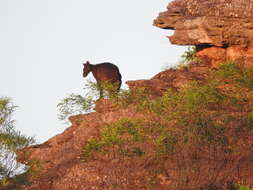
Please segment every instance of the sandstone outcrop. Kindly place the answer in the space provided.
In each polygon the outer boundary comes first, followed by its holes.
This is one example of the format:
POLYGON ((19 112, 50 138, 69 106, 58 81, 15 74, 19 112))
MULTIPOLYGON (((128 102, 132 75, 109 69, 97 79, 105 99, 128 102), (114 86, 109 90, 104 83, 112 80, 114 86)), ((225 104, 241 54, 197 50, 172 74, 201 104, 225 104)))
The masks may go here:
MULTIPOLYGON (((173 174, 174 166, 171 166, 172 161, 165 157, 162 161, 157 159, 154 155, 153 145, 138 142, 138 145, 145 150, 145 156, 121 156, 112 151, 104 155, 100 152, 94 158, 87 161, 83 161, 81 156, 83 148, 92 137, 100 138, 102 128, 123 118, 140 119, 142 120, 153 119, 151 113, 139 112, 135 108, 136 104, 132 103, 124 107, 119 107, 108 100, 102 99, 96 102, 95 112, 91 113, 78 115, 70 117, 71 125, 63 133, 53 137, 43 144, 31 146, 19 151, 17 157, 19 162, 26 164, 30 161, 35 160, 41 163, 42 167, 37 175, 31 177, 29 186, 23 186, 21 190, 100 190, 104 189, 111 190, 128 190, 132 189, 141 190, 152 189, 163 190, 167 190, 173 179, 173 174)), ((175 34, 169 38, 173 44, 182 45, 195 45, 197 48, 197 55, 201 57, 203 61, 194 63, 190 63, 187 67, 166 70, 159 73, 150 79, 144 80, 128 81, 127 83, 130 89, 141 88, 147 89, 151 98, 156 98, 162 96, 165 91, 171 88, 178 91, 191 81, 205 81, 210 71, 210 67, 217 67, 220 62, 230 59, 241 61, 252 68, 253 62, 253 45, 252 41, 253 37, 253 0, 175 0, 168 5, 168 10, 160 14, 158 18, 154 21, 154 25, 162 28, 175 30, 175 34)), ((236 171, 233 177, 237 179, 244 179, 246 184, 253 185, 253 180, 252 173, 253 167, 251 157, 244 160, 240 160, 241 164, 238 168, 233 168, 232 160, 228 159, 227 168, 231 167, 236 171)), ((252 102, 246 109, 242 109, 240 113, 228 107, 218 111, 223 111, 239 118, 245 114, 252 113, 252 102)), ((248 147, 252 148, 253 136, 252 132, 245 135, 247 138, 243 143, 241 147, 248 147)), ((217 178, 222 176, 226 178, 229 170, 219 171, 217 178)), ((204 158, 204 163, 202 169, 205 170, 209 163, 206 163, 204 158)), ((215 105, 210 111, 210 113, 217 111, 215 105)), ((241 153, 253 152, 246 150, 240 150, 241 153)), ((236 119, 231 122, 231 126, 238 121, 236 119)), ((227 86, 219 88, 230 88, 227 86)), ((214 186, 213 189, 220 189, 214 186)), ((221 117, 218 113, 216 117, 221 117)), ((180 161, 180 156, 176 162, 180 161)))
MULTIPOLYGON (((148 116, 137 112, 133 105, 128 106, 124 109, 115 107, 109 100, 101 99, 96 102, 95 113, 72 116, 70 119, 72 125, 62 133, 50 139, 42 144, 29 147, 23 150, 18 153, 18 161, 25 164, 30 160, 38 160, 42 165, 42 170, 39 175, 31 179, 33 181, 32 185, 24 188, 26 190, 69 190, 92 189, 96 190, 109 189, 113 189, 113 184, 120 185, 115 189, 129 189, 133 187, 140 189, 146 189, 142 187, 144 176, 149 177, 149 170, 153 170, 152 160, 130 159, 123 161, 118 158, 106 157, 88 162, 83 162, 81 158, 81 151, 83 146, 90 138, 99 136, 101 128, 122 118, 140 118, 144 119, 148 116), (132 171, 138 171, 137 173, 132 171)), ((171 69, 161 72, 153 77, 149 80, 128 81, 127 83, 131 89, 142 87, 149 90, 154 97, 160 96, 169 88, 177 89, 184 85, 191 80, 200 80, 204 78, 208 72, 208 65, 195 63, 197 64, 191 64, 188 68, 176 69, 171 69)), ((168 182, 167 176, 160 175, 160 183, 157 187, 165 190, 168 182)))
MULTIPOLYGON (((135 108, 135 104, 131 104, 125 107, 118 107, 108 100, 102 99, 96 102, 96 112, 87 114, 83 114, 70 117, 72 125, 62 133, 50 139, 46 142, 40 145, 32 146, 22 150, 18 154, 18 161, 25 164, 30 161, 35 160, 40 162, 42 167, 38 174, 30 178, 32 182, 30 186, 26 186, 21 190, 88 190, 92 189, 97 190, 107 189, 116 190, 128 190, 133 189, 144 190, 149 189, 149 183, 153 183, 155 189, 167 190, 171 180, 172 171, 169 166, 170 160, 163 162, 157 162, 154 152, 150 144, 139 144, 145 151, 145 157, 137 156, 120 156, 113 153, 109 154, 107 153, 98 155, 94 158, 84 162, 81 155, 83 146, 93 137, 98 139, 104 126, 125 118, 138 119, 144 120, 153 117, 145 112, 138 112, 135 108), (157 175, 153 175, 157 167, 166 168, 169 172, 162 172, 157 175), (154 184, 153 178, 156 180, 154 184)), ((142 87, 149 90, 153 97, 160 97, 169 87, 178 90, 191 81, 204 81, 209 72, 209 64, 200 63, 192 63, 186 68, 174 69, 170 69, 159 73, 149 80, 128 81, 130 89, 142 87)), ((238 173, 239 177, 245 179, 249 185, 253 181, 251 173, 253 169, 252 160, 244 160, 238 173)), ((253 135, 249 135, 248 143, 252 143, 253 135)), ((239 114, 231 110, 228 111, 234 114, 239 114)))
POLYGON ((184 68, 180 69, 169 69, 161 72, 156 75, 150 79, 148 80, 144 80, 128 81, 126 82, 131 89, 136 88, 142 88, 149 89, 150 93, 155 97, 160 96, 169 88, 178 89, 183 86, 187 84, 187 82, 194 80, 202 80, 208 73, 209 69, 209 65, 204 63, 193 63, 195 64, 191 64, 184 68))
MULTIPOLYGON (((25 190, 92 190, 112 189, 112 184, 117 184, 124 178, 126 178, 130 171, 120 174, 121 170, 126 170, 127 166, 123 166, 117 158, 106 157, 89 162, 83 162, 81 158, 81 153, 82 147, 90 138, 98 136, 101 127, 118 120, 121 118, 131 118, 138 117, 138 114, 130 108, 110 111, 106 110, 98 110, 102 113, 93 113, 69 117, 72 125, 61 134, 50 139, 46 142, 40 145, 32 146, 18 153, 18 160, 23 163, 26 163, 30 160, 38 160, 42 166, 40 174, 29 180, 33 181, 31 186, 24 187, 25 190), (121 175, 118 180, 114 175, 121 175), (107 180, 112 178, 113 175, 113 181, 107 180)), ((100 101, 99 103, 103 105, 111 105, 106 101, 100 101)), ((143 166, 140 166, 139 170, 141 175, 144 171, 143 166)), ((125 184, 121 184, 123 188, 128 186, 127 180, 125 184)), ((135 163, 124 163, 127 164, 136 165, 135 163)), ((137 180, 139 176, 133 176, 137 180)))
POLYGON ((253 59, 253 48, 252 44, 253 34, 253 0, 208 0, 210 1, 202 0, 176 0, 168 4, 167 12, 162 12, 154 21, 154 25, 161 28, 175 30, 174 34, 168 38, 172 44, 183 45, 194 45, 198 47, 198 55, 207 58, 212 65, 216 66, 218 62, 222 62, 228 60, 239 60, 249 65, 253 65, 250 63, 253 59))

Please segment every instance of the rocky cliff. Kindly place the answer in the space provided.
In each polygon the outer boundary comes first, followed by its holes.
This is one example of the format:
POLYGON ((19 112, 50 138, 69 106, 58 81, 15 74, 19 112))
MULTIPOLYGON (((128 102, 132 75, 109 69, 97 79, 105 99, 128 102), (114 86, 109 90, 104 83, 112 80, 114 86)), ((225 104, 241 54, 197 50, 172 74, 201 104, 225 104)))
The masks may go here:
MULTIPOLYGON (((109 100, 101 100, 96 103, 96 112, 82 115, 73 116, 69 118, 72 125, 62 133, 50 139, 42 144, 26 148, 18 153, 18 160, 23 163, 27 163, 32 160, 37 160, 41 165, 41 169, 40 174, 31 178, 32 185, 23 188, 29 190, 88 190, 92 189, 96 190, 109 189, 148 189, 147 181, 152 179, 150 172, 155 169, 154 160, 153 156, 142 158, 139 157, 135 158, 129 157, 123 159, 114 155, 109 155, 96 157, 96 159, 88 162, 84 162, 81 157, 82 148, 88 140, 94 137, 99 137, 102 128, 107 125, 115 122, 121 119, 130 118, 146 120, 147 114, 138 112, 133 104, 127 106, 119 109, 113 106, 109 100)), ((204 78, 208 71, 208 67, 204 64, 192 64, 188 68, 178 69, 172 69, 161 72, 149 80, 128 81, 127 83, 132 89, 142 87, 149 89, 150 94, 154 97, 159 97, 169 88, 179 88, 192 80, 200 80, 204 78)), ((162 174, 158 176, 160 183, 155 186, 159 189, 166 189, 169 182, 168 176, 162 174)))
MULTIPOLYGON (((78 115, 70 118, 72 125, 61 134, 54 137, 42 144, 33 146, 28 148, 29 153, 28 158, 26 154, 19 154, 19 160, 24 163, 28 160, 39 160, 42 166, 42 170, 40 174, 32 179, 32 186, 24 188, 26 189, 37 190, 63 190, 98 189, 96 190, 105 189, 112 189, 112 184, 116 183, 124 178, 122 170, 126 169, 126 166, 121 168, 116 169, 113 165, 120 165, 119 160, 108 157, 103 158, 89 162, 83 162, 81 159, 81 151, 84 144, 91 138, 99 135, 101 127, 125 117, 137 117, 136 113, 129 108, 111 111, 106 111, 102 113, 92 113, 84 115, 78 115), (108 181, 113 176, 115 181, 108 181), (119 175, 119 178, 115 178, 115 175, 119 175)), ((131 172, 131 167, 129 167, 129 172, 131 172)), ((102 104, 107 104, 103 101, 102 104)), ((132 162, 127 164, 133 164, 132 162)), ((136 181, 138 178, 136 175, 136 181)), ((26 152, 27 150, 22 150, 26 152)), ((123 186, 127 184, 122 184, 123 186)))
POLYGON ((71 126, 62 133, 39 145, 34 145, 18 152, 18 161, 28 164, 35 159, 40 166, 36 174, 29 176, 30 184, 20 187, 24 190, 98 190, 107 189, 115 190, 146 189, 176 189, 182 185, 187 189, 204 189, 208 190, 229 189, 235 189, 235 184, 253 185, 252 173, 253 169, 252 159, 253 125, 252 109, 253 101, 253 82, 252 73, 238 67, 233 64, 218 69, 222 61, 231 59, 238 60, 251 67, 253 55, 252 41, 253 33, 253 0, 176 0, 169 4, 166 12, 160 14, 153 24, 161 28, 175 30, 175 34, 168 39, 175 45, 197 45, 197 55, 201 57, 202 62, 194 62, 183 68, 171 69, 159 73, 149 80, 128 81, 127 83, 132 91, 139 88, 147 90, 142 92, 142 99, 128 96, 123 97, 129 103, 122 106, 116 105, 109 100, 101 100, 96 103, 96 112, 70 117, 71 126), (145 111, 144 107, 138 108, 138 102, 142 100, 142 105, 154 111, 145 111), (199 137, 188 144, 195 136, 199 137), (208 119, 202 122, 203 116, 208 119), (92 149, 94 154, 88 155, 92 149), (141 126, 140 121, 146 123, 141 126), (86 159, 85 155, 92 156, 86 159), (190 125, 193 129, 185 127, 190 125), (200 147, 198 142, 203 142, 200 147), (186 146, 184 150, 181 145, 186 146), (101 139, 97 141, 93 139, 101 139))
POLYGON ((179 45, 197 45, 199 52, 198 51, 199 56, 205 57, 212 65, 217 66, 217 63, 226 60, 240 60, 245 62, 251 66, 251 63, 253 59, 253 49, 252 45, 253 29, 253 23, 252 19, 253 15, 253 4, 252 0, 211 0, 207 1, 203 0, 175 0, 168 5, 166 12, 161 13, 154 22, 155 26, 165 29, 170 29, 175 30, 175 34, 169 37, 171 43, 179 45))
MULTIPOLYGON (((109 189, 113 190, 148 189, 156 189, 167 190, 175 180, 175 176, 179 177, 177 170, 181 170, 181 164, 186 164, 185 168, 193 165, 196 161, 190 164, 181 156, 190 154, 195 151, 196 147, 187 148, 188 154, 184 153, 179 157, 171 159, 165 155, 156 152, 156 147, 160 138, 165 145, 170 147, 160 128, 160 125, 171 125, 171 121, 168 123, 155 116, 149 112, 136 109, 137 101, 130 102, 127 106, 116 106, 109 100, 104 99, 97 102, 96 108, 96 112, 87 114, 72 116, 70 119, 72 125, 60 134, 39 145, 35 145, 22 150, 18 154, 18 160, 23 163, 28 163, 33 160, 38 161, 40 169, 36 175, 30 175, 31 184, 27 186, 23 186, 23 190, 88 190, 92 189, 96 190, 109 189), (112 147, 104 151, 100 150, 101 143, 96 142, 87 148, 94 151, 93 156, 86 160, 83 157, 84 146, 94 139, 106 138, 109 139, 112 147), (110 131, 110 134, 103 134, 106 126, 111 127, 120 120, 128 120, 124 123, 124 127, 129 127, 130 131, 121 134, 119 128, 110 131), (135 121, 134 125, 139 126, 136 120, 147 121, 144 127, 145 131, 141 130, 140 134, 131 127, 131 121, 135 121), (145 138, 154 135, 151 140, 138 141, 139 135, 145 134, 145 138), (116 144, 121 138, 126 140, 122 144, 116 144), (120 134, 120 139, 114 134, 119 132, 120 134), (129 140, 132 134, 134 137, 130 142, 129 140)), ((197 181, 196 176, 188 179, 194 182, 204 181, 209 178, 210 172, 214 172, 214 177, 223 181, 225 176, 224 187, 214 187, 220 189, 232 190, 235 187, 227 187, 227 181, 234 180, 239 181, 243 179, 243 183, 249 185, 253 185, 252 170, 253 172, 252 147, 253 137, 252 122, 247 120, 248 124, 240 130, 240 126, 244 125, 244 117, 252 113, 252 100, 248 101, 246 97, 252 97, 252 91, 246 88, 244 102, 239 107, 229 104, 225 99, 225 107, 216 105, 216 103, 199 108, 196 112, 203 112, 211 116, 212 119, 222 123, 224 118, 228 117, 234 124, 229 123, 224 129, 232 127, 236 131, 230 131, 225 134, 236 138, 230 141, 237 141, 233 146, 241 148, 236 151, 241 152, 239 157, 237 153, 228 159, 217 149, 215 154, 221 164, 213 163, 213 157, 210 158, 206 157, 206 147, 202 150, 204 155, 197 150, 196 154, 202 158, 204 163, 198 164, 194 167, 200 167, 200 171, 192 172, 197 174, 197 181), (199 172, 204 176, 199 176, 199 172), (234 132, 237 136, 233 136, 234 132), (232 175, 233 179, 229 179, 232 175)), ((210 74, 210 69, 208 64, 192 63, 187 67, 179 69, 169 69, 158 74, 149 80, 129 81, 127 82, 132 90, 141 87, 149 90, 144 96, 152 95, 150 101, 162 96, 169 89, 178 90, 186 86, 193 81, 204 82, 210 74)), ((225 81, 221 88, 230 93, 234 90, 229 86, 229 82, 225 81)), ((185 112, 181 112, 185 115, 175 116, 188 118, 185 112)), ((214 146, 219 146, 215 139, 214 146)), ((192 118, 190 120, 194 119, 194 114, 190 114, 192 118)), ((211 88, 211 96, 213 96, 213 91, 211 88)), ((181 111, 180 104, 177 109, 181 111)), ((178 136, 183 138, 184 134, 178 136)), ((210 93, 201 91, 200 93, 210 93)), ((173 126, 172 130, 177 130, 173 126)), ((210 190, 213 188, 205 187, 210 190)), ((239 91, 235 88, 235 92, 239 91)), ((184 170, 188 176, 188 172, 184 170)))

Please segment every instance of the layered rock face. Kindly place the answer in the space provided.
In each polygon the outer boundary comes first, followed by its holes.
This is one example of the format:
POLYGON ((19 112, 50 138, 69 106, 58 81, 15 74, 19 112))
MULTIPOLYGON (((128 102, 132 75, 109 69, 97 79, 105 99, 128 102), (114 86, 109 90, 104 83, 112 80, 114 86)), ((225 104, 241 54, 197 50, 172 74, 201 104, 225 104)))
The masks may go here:
MULTIPOLYGON (((50 139, 42 144, 28 147, 18 152, 18 161, 25 164, 29 163, 29 161, 38 161, 41 165, 39 173, 30 177, 31 184, 20 189, 25 190, 101 190, 105 189, 112 190, 145 190, 149 189, 166 190, 171 186, 175 169, 175 165, 171 166, 171 159, 159 160, 155 153, 153 145, 146 141, 142 144, 138 142, 130 144, 127 146, 141 147, 145 151, 145 156, 125 156, 118 154, 116 150, 101 152, 85 162, 82 158, 82 151, 84 146, 94 137, 98 139, 101 137, 101 132, 105 126, 110 125, 122 119, 130 118, 144 121, 150 119, 156 121, 160 121, 153 117, 150 113, 137 111, 135 103, 133 103, 119 108, 108 99, 101 99, 96 102, 96 112, 92 113, 78 115, 69 117, 72 125, 62 133, 50 139)), ((204 82, 210 72, 209 64, 201 63, 190 63, 187 68, 175 69, 170 69, 159 73, 149 80, 144 80, 128 81, 127 83, 131 89, 142 87, 149 90, 150 94, 155 98, 161 96, 166 90, 171 88, 179 90, 192 81, 204 82)), ((248 157, 244 161, 243 159, 234 174, 236 179, 244 179, 246 184, 253 185, 253 179, 252 174, 253 168, 252 159, 248 157)), ((232 109, 224 110, 223 114, 238 115, 239 117, 250 112, 251 109, 250 104, 248 108, 239 113, 232 109)), ((253 133, 247 135, 247 143, 242 145, 242 149, 239 153, 248 154, 246 147, 253 142, 253 133)), ((221 176, 227 175, 228 169, 221 172, 221 176)), ((202 165, 206 169, 206 163, 202 165)), ((231 164, 226 165, 229 168, 231 164)), ((215 111, 212 109, 210 113, 215 111)), ((150 95, 147 92, 146 96, 150 95)), ((229 88, 227 86, 222 88, 229 88)))
MULTIPOLYGON (((134 105, 129 105, 125 108, 116 108, 108 99, 101 99, 96 102, 96 112, 92 113, 73 116, 69 118, 72 125, 62 133, 50 139, 42 144, 29 147, 18 152, 18 161, 25 164, 33 160, 39 161, 42 166, 41 170, 38 175, 31 178, 32 184, 23 188, 23 190, 88 190, 92 189, 96 190, 109 189, 113 190, 148 189, 144 186, 146 178, 151 178, 150 171, 154 171, 154 161, 152 157, 148 158, 136 157, 131 157, 122 159, 116 156, 106 156, 86 162, 82 161, 81 156, 83 147, 91 137, 98 137, 103 127, 124 118, 135 118, 145 120, 148 114, 137 112, 134 105)), ((178 88, 193 80, 202 80, 208 72, 208 67, 204 64, 191 64, 188 68, 176 69, 170 69, 159 73, 149 80, 144 80, 128 81, 127 83, 131 89, 142 87, 148 89, 151 94, 155 97, 160 96, 169 88, 178 88)), ((159 175, 159 180, 156 187, 159 189, 167 189, 169 181, 168 177, 164 175, 159 175)), ((153 148, 145 148, 151 151, 153 148)))
MULTIPOLYGON (((31 160, 38 160, 42 167, 38 174, 31 178, 32 185, 23 187, 23 190, 91 190, 114 189, 110 186, 115 183, 117 184, 128 177, 132 169, 129 165, 133 167, 139 164, 133 162, 121 163, 118 159, 111 157, 103 157, 98 160, 94 160, 90 162, 85 162, 80 159, 81 151, 84 144, 91 138, 96 136, 100 133, 101 127, 125 117, 129 118, 138 117, 139 115, 130 107, 119 110, 111 109, 110 101, 102 100, 96 103, 101 105, 99 106, 104 106, 104 110, 99 107, 98 112, 82 115, 78 115, 70 117, 72 125, 62 133, 50 139, 46 142, 42 144, 32 146, 20 151, 18 154, 18 161, 26 164, 26 161, 31 160), (114 165, 120 166, 119 168, 114 165), (115 181, 112 180, 113 177, 115 181)), ((142 165, 139 170, 140 175, 147 175, 142 165)), ((127 182, 121 185, 125 187, 120 189, 125 189, 129 185, 127 182)), ((133 177, 137 181, 141 177, 137 175, 133 177)))
MULTIPOLYGON (((132 189, 141 190, 151 189, 166 190, 170 187, 173 177, 174 166, 171 168, 171 160, 161 161, 154 156, 154 148, 148 144, 138 144, 145 152, 146 156, 122 156, 116 155, 115 150, 104 155, 100 152, 91 159, 87 161, 82 160, 82 154, 83 148, 91 138, 100 138, 103 128, 121 119, 131 118, 143 120, 150 118, 154 119, 151 114, 136 111, 134 103, 124 107, 118 108, 108 100, 103 99, 96 102, 95 113, 83 114, 70 117, 71 124, 63 133, 53 137, 43 144, 29 147, 18 152, 18 161, 25 164, 33 160, 39 161, 42 167, 37 175, 31 177, 29 186, 23 186, 21 190, 100 190, 104 189, 111 190, 128 190, 132 189)), ((168 5, 168 10, 160 14, 158 18, 154 21, 154 25, 162 28, 175 30, 175 34, 169 38, 173 44, 184 45, 196 45, 198 50, 197 54, 204 59, 204 61, 189 64, 187 67, 179 69, 170 69, 159 73, 149 80, 139 80, 127 82, 131 90, 140 87, 147 89, 154 98, 162 96, 167 89, 174 89, 179 90, 188 83, 194 81, 205 81, 210 71, 210 67, 215 67, 223 61, 230 59, 239 60, 252 67, 253 65, 253 45, 252 41, 253 37, 253 0, 176 0, 168 5)), ((235 177, 239 179, 244 179, 246 184, 253 185, 252 170, 253 172, 252 158, 247 160, 241 160, 242 166, 238 167, 235 177)), ((227 112, 232 115, 242 117, 242 114, 248 114, 252 104, 248 108, 238 113, 232 109, 226 108, 223 114, 227 112)), ((247 146, 252 144, 253 134, 248 134, 247 146)), ((220 171, 220 176, 226 176, 226 171, 220 171)), ((221 88, 229 88, 229 86, 222 86, 221 88)), ((215 106, 210 113, 215 111, 215 106)))
POLYGON ((199 51, 197 55, 211 59, 210 62, 214 66, 218 61, 220 62, 229 59, 242 61, 249 65, 253 58, 253 47, 252 43, 253 35, 253 0, 175 0, 168 5, 166 12, 161 13, 154 22, 155 26, 165 29, 170 29, 175 30, 175 34, 169 37, 172 44, 183 45, 196 45, 199 51))
POLYGON ((130 88, 131 89, 142 87, 141 88, 149 89, 149 93, 150 93, 154 96, 152 97, 162 96, 165 91, 170 88, 175 89, 179 89, 190 81, 195 80, 201 80, 205 78, 209 71, 209 65, 204 63, 192 63, 194 64, 190 64, 186 67, 181 69, 171 69, 160 72, 149 80, 142 80, 128 81, 126 82, 130 88))

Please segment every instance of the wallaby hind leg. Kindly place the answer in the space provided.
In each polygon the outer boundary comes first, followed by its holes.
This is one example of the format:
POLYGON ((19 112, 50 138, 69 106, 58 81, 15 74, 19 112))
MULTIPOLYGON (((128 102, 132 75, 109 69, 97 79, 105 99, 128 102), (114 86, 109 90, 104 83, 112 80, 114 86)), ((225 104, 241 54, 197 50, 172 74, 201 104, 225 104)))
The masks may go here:
POLYGON ((101 88, 99 89, 100 95, 100 99, 104 98, 103 89, 101 88))
POLYGON ((103 91, 103 89, 99 83, 97 86, 97 87, 99 91, 100 96, 99 99, 100 99, 104 98, 103 91))

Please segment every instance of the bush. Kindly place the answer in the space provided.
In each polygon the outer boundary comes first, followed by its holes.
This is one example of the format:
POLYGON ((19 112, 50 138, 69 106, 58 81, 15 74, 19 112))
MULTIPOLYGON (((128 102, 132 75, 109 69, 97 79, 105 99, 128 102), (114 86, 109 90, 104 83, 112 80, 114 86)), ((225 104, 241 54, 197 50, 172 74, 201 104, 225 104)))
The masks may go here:
POLYGON ((118 121, 112 124, 105 126, 101 131, 100 138, 93 138, 89 139, 87 143, 83 146, 82 153, 82 160, 86 160, 91 157, 94 152, 108 152, 113 150, 118 153, 130 156, 134 156, 135 155, 140 156, 144 154, 145 154, 141 149, 140 147, 132 147, 130 144, 133 142, 143 142, 145 137, 143 133, 142 122, 138 120, 128 119, 130 118, 126 118, 118 121))
POLYGON ((250 190, 252 189, 248 186, 246 186, 240 185, 238 189, 239 190, 250 190))
MULTIPOLYGON (((59 102, 57 106, 59 114, 58 113, 58 118, 61 120, 68 122, 68 117, 73 115, 89 113, 94 111, 96 101, 100 98, 100 94, 99 89, 96 82, 87 81, 84 88, 85 92, 84 96, 77 94, 70 94, 59 102)), ((133 95, 127 90, 121 90, 118 92, 115 88, 115 86, 108 82, 105 82, 100 85, 103 90, 103 98, 106 98, 112 100, 112 102, 121 106, 127 104, 128 98, 126 98, 133 95), (118 100, 121 99, 121 101, 118 100)))
POLYGON ((1 150, 0 159, 0 177, 1 179, 0 184, 0 188, 8 187, 11 182, 12 181, 13 181, 14 176, 20 173, 21 171, 24 172, 25 168, 21 164, 16 161, 16 156, 15 152, 19 149, 23 148, 33 143, 34 143, 34 139, 21 134, 20 132, 15 129, 14 125, 15 121, 12 119, 12 115, 15 110, 18 107, 14 105, 13 104, 9 98, 0 98, 0 152, 1 150))
POLYGON ((172 90, 168 90, 163 97, 151 101, 145 105, 147 111, 151 114, 155 114, 160 120, 163 130, 156 140, 157 150, 159 154, 168 155, 164 161, 169 161, 174 168, 172 185, 173 189, 222 189, 228 186, 233 178, 236 168, 240 167, 240 161, 250 157, 250 146, 246 145, 248 136, 253 130, 253 116, 250 111, 253 98, 252 79, 251 71, 233 63, 226 63, 220 67, 217 71, 211 71, 209 77, 204 81, 193 81, 178 91, 172 90))
MULTIPOLYGON (((191 46, 189 47, 188 47, 186 51, 181 55, 181 59, 180 59, 178 64, 177 64, 173 67, 172 68, 179 69, 183 68, 187 68, 190 63, 200 63, 201 61, 201 59, 196 55, 197 51, 197 50, 196 46, 191 46)), ((167 70, 171 68, 171 67, 172 66, 171 65, 167 65, 167 64, 162 67, 162 70, 167 70)))
POLYGON ((193 63, 200 63, 201 61, 199 57, 197 57, 196 52, 197 54, 197 50, 195 46, 190 46, 192 47, 188 47, 186 51, 185 51, 181 57, 181 61, 179 63, 176 67, 176 68, 181 69, 179 68, 187 67, 188 64, 193 63))
POLYGON ((137 109, 147 116, 146 121, 129 118, 124 119, 104 127, 101 131, 100 137, 91 139, 83 146, 83 157, 86 159, 91 158, 94 152, 113 152, 117 155, 130 156, 152 156, 161 163, 155 163, 163 168, 161 169, 170 175, 171 182, 169 187, 176 190, 187 189, 209 190, 224 189, 231 189, 235 188, 235 181, 234 177, 237 169, 243 164, 241 161, 252 157, 251 147, 247 140, 253 129, 253 118, 251 106, 253 102, 253 81, 252 72, 232 62, 224 64, 217 70, 212 70, 207 78, 202 81, 193 81, 178 90, 169 89, 162 97, 154 99, 148 99, 148 94, 129 92, 122 94, 118 97, 117 101, 129 104, 133 103, 138 104, 137 109), (146 152, 152 152, 155 154, 146 154, 146 152))
MULTIPOLYGON (((65 98, 60 101, 57 106, 58 108, 58 113, 59 111, 58 117, 59 119, 67 122, 68 124, 68 118, 73 115, 89 113, 94 111, 96 101, 99 99, 99 90, 96 83, 89 81, 85 84, 85 92, 84 96, 72 93, 65 98)), ((106 82, 101 85, 105 92, 104 93, 104 98, 110 99, 112 103, 120 108, 121 107, 125 107, 131 104, 138 104, 136 103, 142 102, 149 101, 149 97, 147 96, 148 92, 148 90, 143 88, 139 88, 131 90, 121 89, 120 88, 119 92, 115 90, 115 86, 107 82, 106 82)))
POLYGON ((99 94, 96 83, 89 81, 85 84, 85 89, 84 87, 85 92, 86 92, 84 96, 80 95, 74 94, 73 93, 69 95, 65 98, 61 100, 59 104, 57 105, 58 109, 59 112, 58 117, 60 120, 67 121, 68 117, 72 115, 87 113, 91 112, 94 110, 95 104, 96 99, 99 97, 99 94))
POLYGON ((25 186, 29 186, 31 184, 30 179, 31 177, 35 176, 41 171, 42 167, 42 166, 41 162, 33 160, 32 161, 28 161, 30 162, 26 165, 29 165, 29 167, 26 172, 25 172, 21 174, 16 175, 11 178, 2 178, 0 181, 0 189, 3 190, 18 190, 25 186))

